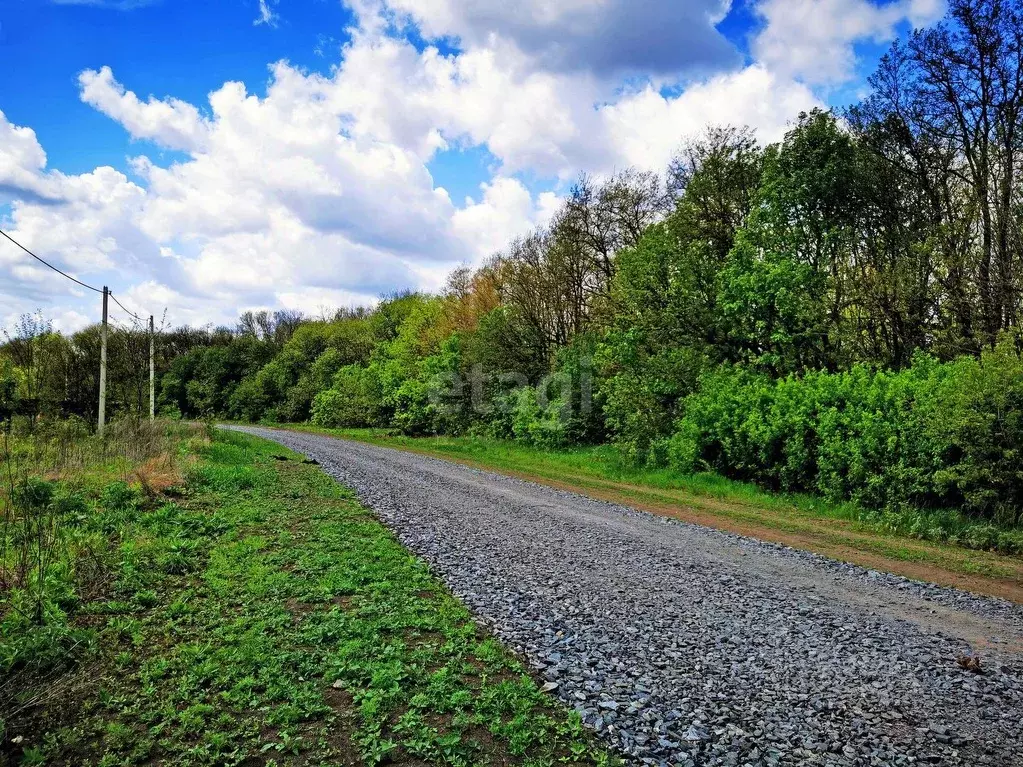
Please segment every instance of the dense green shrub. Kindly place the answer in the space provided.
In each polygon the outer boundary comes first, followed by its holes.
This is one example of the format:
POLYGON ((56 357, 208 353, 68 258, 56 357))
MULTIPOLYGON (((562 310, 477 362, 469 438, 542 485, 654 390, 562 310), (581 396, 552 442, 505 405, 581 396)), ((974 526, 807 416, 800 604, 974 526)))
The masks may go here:
POLYGON ((522 443, 549 449, 559 448, 567 444, 566 425, 567 421, 565 403, 560 400, 543 401, 536 388, 527 386, 517 390, 512 419, 512 431, 515 439, 522 443))
POLYGON ((231 417, 249 421, 258 421, 271 404, 269 397, 259 382, 256 378, 246 378, 239 383, 231 395, 228 412, 231 417))
POLYGON ((139 490, 122 481, 115 481, 105 487, 100 497, 100 503, 102 507, 110 511, 128 511, 136 508, 142 503, 142 495, 139 490))
POLYGON ((707 241, 692 242, 692 217, 684 205, 665 222, 648 228, 637 247, 620 252, 612 288, 619 311, 614 325, 603 336, 595 352, 595 362, 602 375, 603 411, 618 448, 633 461, 649 462, 653 444, 669 435, 681 401, 694 390, 699 375, 705 366, 707 340, 712 337, 714 293, 719 262, 703 244, 707 241))
POLYGON ((487 409, 483 417, 472 423, 469 429, 469 433, 475 436, 506 440, 515 439, 514 426, 519 396, 519 389, 512 387, 507 387, 493 391, 486 404, 487 409))
POLYGON ((536 386, 520 386, 506 397, 497 399, 498 414, 494 417, 503 427, 506 419, 512 436, 518 441, 545 449, 555 449, 572 445, 597 443, 605 439, 604 399, 599 380, 595 377, 593 358, 596 340, 586 336, 580 336, 557 353, 555 372, 541 379, 536 386), (509 404, 510 412, 503 414, 509 404))
POLYGON ((355 428, 376 425, 381 405, 382 395, 379 381, 372 371, 356 365, 352 365, 343 368, 335 375, 332 386, 316 395, 312 405, 312 419, 315 424, 331 428, 355 428))
MULTIPOLYGON (((670 461, 679 471, 690 472, 706 467, 782 490, 818 492, 833 500, 852 500, 864 507, 909 513, 914 509, 960 509, 972 516, 1003 525, 1018 525, 1023 507, 1023 469, 1018 461, 1023 449, 1023 361, 1011 338, 977 358, 964 357, 944 364, 921 354, 905 371, 878 371, 861 364, 841 373, 814 372, 775 380, 739 366, 725 366, 703 377, 699 391, 688 398, 670 446, 670 461)), ((984 538, 975 531, 973 544, 997 546, 996 531, 984 538)))
POLYGON ((585 334, 574 338, 571 343, 557 353, 555 363, 554 387, 560 385, 567 387, 559 392, 548 392, 548 397, 555 397, 558 401, 557 408, 564 423, 564 439, 566 444, 596 444, 606 440, 605 405, 606 399, 603 384, 595 370, 595 356, 599 343, 596 336, 585 334))
POLYGON ((436 407, 431 401, 431 392, 428 383, 415 378, 404 380, 388 397, 388 403, 393 410, 392 425, 407 436, 422 436, 436 433, 435 424, 436 407))

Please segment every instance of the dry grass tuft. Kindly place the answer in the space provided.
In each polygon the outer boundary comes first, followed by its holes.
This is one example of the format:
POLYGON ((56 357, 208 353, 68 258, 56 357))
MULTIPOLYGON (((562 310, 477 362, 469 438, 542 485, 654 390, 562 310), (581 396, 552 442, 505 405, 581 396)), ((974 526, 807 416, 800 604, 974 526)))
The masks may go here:
POLYGON ((975 673, 980 674, 984 673, 980 656, 974 655, 961 654, 956 656, 956 663, 963 669, 975 673))
POLYGON ((172 453, 166 451, 146 461, 135 470, 134 474, 147 497, 152 498, 160 496, 170 488, 181 484, 182 476, 179 465, 172 453))

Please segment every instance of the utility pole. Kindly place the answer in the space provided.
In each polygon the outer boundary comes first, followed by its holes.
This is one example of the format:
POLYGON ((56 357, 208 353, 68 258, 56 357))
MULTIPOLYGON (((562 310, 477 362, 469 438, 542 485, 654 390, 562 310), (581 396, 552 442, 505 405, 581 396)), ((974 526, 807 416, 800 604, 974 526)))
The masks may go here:
POLYGON ((104 432, 106 416, 106 384, 107 350, 108 320, 108 303, 109 289, 104 285, 102 293, 103 297, 102 314, 100 366, 99 389, 98 433, 101 437, 104 432))
POLYGON ((149 383, 150 405, 150 420, 151 424, 155 422, 155 342, 154 317, 151 315, 149 319, 149 383))

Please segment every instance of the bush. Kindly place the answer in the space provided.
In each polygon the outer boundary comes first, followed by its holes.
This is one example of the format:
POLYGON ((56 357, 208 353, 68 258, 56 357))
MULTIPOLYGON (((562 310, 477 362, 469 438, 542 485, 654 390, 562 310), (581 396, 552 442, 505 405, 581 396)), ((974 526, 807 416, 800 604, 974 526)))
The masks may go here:
POLYGON ((523 386, 495 399, 496 413, 492 414, 496 429, 509 429, 517 441, 546 449, 556 449, 574 445, 600 443, 606 435, 603 414, 603 395, 593 374, 593 355, 595 343, 592 339, 580 336, 557 354, 555 372, 543 378, 536 387, 523 386))
MULTIPOLYGON (((865 507, 905 513, 907 509, 962 509, 967 515, 994 524, 989 528, 972 526, 965 540, 971 547, 1009 549, 1017 545, 1011 537, 999 538, 998 527, 1018 525, 1023 507, 1023 471, 1018 460, 1023 451, 1023 358, 1007 339, 978 359, 962 358, 944 364, 921 354, 906 371, 877 371, 861 364, 841 373, 814 372, 775 380, 741 367, 726 366, 702 377, 699 390, 686 400, 684 413, 669 444, 669 459, 674 468, 687 474, 705 467, 781 490, 817 492, 834 501, 851 500, 865 507)), ((928 520, 921 520, 911 533, 920 537, 939 537, 946 528, 939 525, 928 535, 928 520)))
POLYGON ((379 382, 370 370, 357 365, 350 365, 339 370, 334 377, 332 387, 317 394, 314 399, 311 410, 313 423, 329 428, 357 428, 376 425, 381 407, 381 396, 379 382))
MULTIPOLYGON (((259 420, 270 406, 271 400, 260 381, 255 378, 249 378, 242 381, 236 388, 230 398, 229 413, 233 418, 254 422, 259 420)), ((203 412, 217 412, 215 411, 199 411, 203 412)))
POLYGON ((90 519, 90 509, 84 496, 79 493, 66 491, 56 495, 51 503, 55 516, 66 524, 77 527, 84 525, 90 519))
POLYGON ((538 404, 535 389, 527 386, 519 389, 513 393, 512 418, 512 434, 517 441, 532 445, 534 425, 538 423, 541 416, 541 410, 538 404))
POLYGON ((571 440, 569 408, 562 399, 553 399, 541 405, 543 401, 535 387, 523 387, 517 391, 517 397, 513 412, 512 429, 515 439, 522 443, 545 449, 555 449, 567 446, 571 440))
POLYGON ((515 439, 514 427, 516 410, 518 403, 519 389, 512 389, 504 392, 499 389, 491 395, 487 404, 489 408, 484 417, 476 420, 470 425, 468 433, 473 436, 505 440, 515 439))
POLYGON ((767 484, 776 460, 771 454, 775 452, 765 439, 763 414, 769 409, 773 387, 769 378, 738 367, 725 367, 702 377, 698 391, 686 399, 683 417, 670 441, 668 453, 671 467, 688 474, 708 467, 726 474, 767 484))
POLYGON ((663 465, 664 457, 661 447, 672 432, 672 426, 678 415, 680 403, 696 388, 698 376, 706 366, 705 355, 700 351, 686 348, 664 350, 655 355, 646 355, 641 363, 626 357, 626 364, 622 362, 624 342, 619 341, 619 348, 612 350, 610 341, 596 358, 603 369, 612 369, 608 359, 613 350, 619 356, 615 363, 621 367, 602 384, 603 412, 616 445, 623 455, 635 463, 653 466, 663 465))
POLYGON ((564 422, 564 438, 568 444, 595 444, 603 442, 607 435, 604 417, 605 399, 603 388, 595 375, 594 362, 598 345, 595 338, 583 335, 573 339, 568 346, 558 352, 556 360, 556 374, 550 382, 556 386, 560 384, 568 385, 558 395, 555 409, 560 411, 558 418, 564 422))
POLYGON ((128 511, 138 508, 142 501, 142 495, 140 491, 121 481, 115 481, 105 487, 100 498, 100 504, 106 509, 112 511, 128 511))
POLYGON ((37 477, 29 477, 15 486, 12 499, 15 507, 25 514, 37 514, 49 507, 56 489, 56 484, 37 477))

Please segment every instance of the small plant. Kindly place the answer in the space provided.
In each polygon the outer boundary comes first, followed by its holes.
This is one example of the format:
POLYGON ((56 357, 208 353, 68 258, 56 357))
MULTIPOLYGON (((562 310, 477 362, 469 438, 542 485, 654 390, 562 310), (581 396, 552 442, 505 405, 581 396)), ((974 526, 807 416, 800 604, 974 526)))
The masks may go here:
POLYGON ((119 481, 109 484, 101 495, 100 502, 105 509, 113 511, 127 511, 137 509, 141 504, 141 494, 125 482, 119 481))
POLYGON ((156 566, 161 572, 173 575, 182 575, 193 571, 198 567, 197 552, 197 546, 195 542, 181 539, 170 541, 162 553, 157 556, 156 566))
POLYGON ((38 747, 31 747, 24 750, 21 762, 22 767, 33 767, 46 764, 46 758, 42 749, 38 747))
POLYGON ((985 673, 984 672, 980 655, 958 654, 956 657, 956 661, 960 668, 972 673, 981 674, 985 673))
POLYGON ((56 487, 54 483, 35 477, 26 477, 19 481, 9 480, 9 504, 5 510, 0 555, 0 578, 8 590, 20 592, 21 600, 7 599, 7 605, 21 612, 34 623, 38 625, 44 622, 47 604, 47 585, 50 568, 58 561, 63 534, 64 520, 61 505, 53 503, 56 487))

